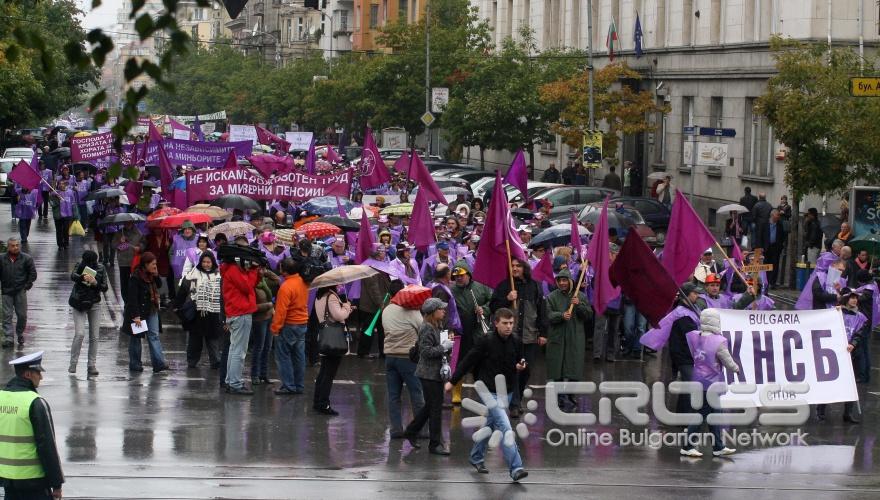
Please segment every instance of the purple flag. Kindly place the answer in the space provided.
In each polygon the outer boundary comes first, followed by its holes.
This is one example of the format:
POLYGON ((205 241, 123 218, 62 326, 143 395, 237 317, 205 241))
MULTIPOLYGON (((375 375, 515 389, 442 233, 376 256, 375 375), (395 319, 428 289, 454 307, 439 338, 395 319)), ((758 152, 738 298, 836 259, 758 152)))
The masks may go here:
POLYGON ((363 208, 361 218, 360 225, 356 247, 355 263, 360 264, 369 259, 372 254, 372 251, 374 234, 367 215, 367 210, 363 208))
POLYGON ((608 219, 607 214, 610 196, 605 199, 594 233, 587 248, 587 259, 594 270, 593 289, 593 306, 597 315, 602 315, 605 311, 608 303, 620 294, 620 288, 611 285, 609 268, 611 264, 609 245, 608 219))
POLYGON ((404 151, 400 158, 395 161, 393 168, 397 171, 406 174, 409 172, 411 161, 411 157, 408 151, 404 151))
POLYGON ((127 196, 130 205, 136 205, 142 193, 143 182, 130 180, 125 184, 124 190, 127 196))
MULTIPOLYGON (((174 169, 165 150, 161 138, 157 141, 158 145, 159 166, 160 174, 160 179, 162 195, 167 201, 171 202, 171 185, 174 179, 174 169)), ((150 136, 153 137, 153 132, 155 129, 151 122, 150 136)))
POLYGON ((390 174, 381 156, 373 138, 371 129, 368 126, 365 133, 364 145, 362 151, 360 184, 362 189, 371 189, 390 182, 391 180, 390 174))
POLYGON ((198 115, 196 114, 192 129, 198 141, 203 142, 205 141, 205 136, 202 130, 201 125, 198 115))
POLYGON ((473 273, 473 279, 490 287, 494 288, 503 280, 509 278, 509 259, 516 258, 526 261, 525 256, 517 233, 511 230, 510 225, 511 217, 507 197, 502 185, 500 172, 496 172, 496 179, 480 244, 478 248, 473 273))
POLYGON ((445 197, 416 151, 412 152, 412 166, 408 176, 419 185, 419 193, 426 192, 426 201, 430 202, 433 201, 448 205, 448 203, 445 197))
POLYGON ((342 163, 342 159, 339 156, 334 149, 332 145, 328 144, 327 146, 327 150, 325 154, 325 160, 332 164, 337 164, 342 163))
POLYGON ((290 150, 291 144, 263 127, 255 125, 255 129, 258 137, 258 141, 260 144, 273 146, 277 149, 279 148, 286 152, 290 150))
POLYGON ((548 249, 544 253, 538 264, 533 267, 531 273, 532 278, 536 281, 546 283, 551 285, 555 284, 555 279, 552 262, 553 258, 553 252, 548 249))
POLYGON ((645 316, 652 325, 656 327, 672 307, 678 292, 678 286, 659 263, 656 257, 650 248, 641 238, 636 231, 631 231, 625 240, 618 255, 610 268, 610 277, 611 283, 620 287, 622 291, 633 303, 639 312, 645 316))
POLYGON ((33 190, 39 187, 42 179, 41 175, 32 168, 25 160, 21 160, 8 174, 8 178, 26 189, 33 190))
POLYGON ((281 156, 266 154, 261 154, 248 157, 249 161, 258 171, 263 177, 268 179, 271 175, 279 171, 293 170, 294 164, 293 159, 288 156, 281 156))
POLYGON ((305 166, 307 173, 311 175, 315 175, 316 169, 316 164, 315 141, 315 137, 313 133, 307 154, 305 162, 305 166))
POLYGON ((426 197, 427 193, 420 189, 415 198, 411 215, 410 224, 408 231, 410 242, 423 252, 432 244, 436 242, 436 235, 432 218, 426 197))
POLYGON ((584 256, 583 255, 579 232, 579 223, 577 219, 577 212, 572 210, 570 219, 571 231, 571 235, 570 244, 573 250, 574 255, 576 255, 578 260, 582 260, 584 256))
POLYGON ((527 198, 528 170, 523 151, 522 148, 518 149, 508 170, 504 177, 503 182, 517 188, 522 195, 524 202, 527 198))
MULTIPOLYGON (((36 150, 35 150, 33 154, 30 166, 41 178, 42 183, 42 178, 38 156, 36 150)), ((35 194, 36 202, 37 206, 41 206, 43 201, 42 193, 42 189, 37 189, 35 194)))
POLYGON ((163 137, 161 133, 151 120, 149 120, 149 132, 148 136, 150 141, 156 141, 161 143, 163 137))
POLYGON ((668 228, 666 242, 663 254, 662 263, 677 285, 684 283, 692 275, 699 260, 704 251, 715 244, 715 239, 698 216, 686 198, 678 191, 676 195, 668 228))

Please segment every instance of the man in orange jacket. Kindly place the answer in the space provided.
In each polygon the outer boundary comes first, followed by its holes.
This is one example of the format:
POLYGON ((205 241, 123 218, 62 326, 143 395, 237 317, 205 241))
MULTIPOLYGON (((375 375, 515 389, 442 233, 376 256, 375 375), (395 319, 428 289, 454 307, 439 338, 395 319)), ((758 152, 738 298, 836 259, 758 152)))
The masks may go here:
POLYGON ((309 317, 308 306, 308 286, 299 274, 301 262, 286 258, 281 264, 281 272, 284 279, 276 297, 275 312, 270 329, 277 338, 275 345, 276 362, 282 385, 274 393, 278 395, 287 395, 302 394, 304 390, 305 364, 305 341, 309 317))

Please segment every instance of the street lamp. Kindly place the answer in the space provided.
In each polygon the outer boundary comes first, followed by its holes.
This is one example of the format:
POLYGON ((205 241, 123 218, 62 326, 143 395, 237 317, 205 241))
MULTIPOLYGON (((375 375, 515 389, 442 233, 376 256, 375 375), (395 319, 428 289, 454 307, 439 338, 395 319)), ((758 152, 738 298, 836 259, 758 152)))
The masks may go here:
POLYGON ((258 34, 271 37, 275 42, 275 63, 276 67, 280 66, 281 58, 281 51, 280 42, 278 38, 274 35, 270 33, 263 31, 259 31, 255 28, 252 32, 252 37, 254 37, 258 34))

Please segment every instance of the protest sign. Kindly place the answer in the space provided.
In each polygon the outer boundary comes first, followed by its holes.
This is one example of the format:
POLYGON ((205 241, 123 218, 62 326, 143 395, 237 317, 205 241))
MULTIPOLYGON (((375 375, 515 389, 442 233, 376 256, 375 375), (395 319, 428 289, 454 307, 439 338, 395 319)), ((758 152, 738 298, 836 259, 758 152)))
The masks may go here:
POLYGON ((314 132, 285 132, 285 140, 291 144, 291 150, 309 150, 314 132))
MULTIPOLYGON (((199 167, 208 167, 219 168, 223 166, 230 150, 235 150, 237 157, 243 158, 251 155, 252 147, 250 141, 230 142, 203 142, 178 139, 164 139, 163 144, 170 163, 179 165, 184 164, 199 167)), ((154 141, 148 145, 147 156, 145 162, 149 164, 158 164, 158 146, 154 141)), ((132 145, 123 146, 126 153, 130 155, 132 145)))
POLYGON ((90 160, 106 157, 112 153, 113 135, 109 132, 81 137, 75 137, 71 139, 71 160, 74 162, 90 160))
POLYGON ((228 194, 237 194, 246 196, 256 200, 307 200, 311 198, 323 196, 332 196, 349 197, 352 170, 348 169, 329 175, 316 176, 300 172, 287 172, 267 180, 257 173, 242 167, 215 170, 199 170, 187 172, 186 177, 187 185, 186 189, 189 202, 213 200, 228 194))
POLYGON ((190 129, 172 129, 172 135, 173 139, 184 140, 188 140, 190 137, 190 129))
POLYGON ((727 340, 727 346, 733 358, 741 368, 739 374, 724 370, 727 384, 757 384, 757 391, 752 394, 736 394, 729 392, 721 396, 721 403, 751 401, 756 406, 762 406, 759 395, 767 384, 780 384, 784 389, 767 394, 772 399, 801 399, 810 404, 817 404, 858 400, 851 357, 847 350, 847 336, 841 313, 838 309, 785 311, 744 311, 720 309, 722 334, 727 340), (797 394, 784 390, 785 385, 805 382, 808 386, 807 393, 797 394))
POLYGON ((229 125, 229 142, 247 141, 251 141, 252 145, 258 144, 258 137, 256 129, 253 125, 229 125))

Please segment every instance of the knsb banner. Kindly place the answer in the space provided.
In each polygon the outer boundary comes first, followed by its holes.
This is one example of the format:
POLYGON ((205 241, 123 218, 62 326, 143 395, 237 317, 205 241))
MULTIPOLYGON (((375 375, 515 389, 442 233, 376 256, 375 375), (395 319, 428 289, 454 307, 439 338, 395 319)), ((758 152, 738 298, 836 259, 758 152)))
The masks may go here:
POLYGON ((76 162, 104 158, 112 153, 113 136, 111 132, 104 133, 81 137, 75 137, 71 139, 71 161, 76 162))
POLYGON ((348 169, 329 175, 316 176, 300 172, 289 172, 267 180, 257 173, 241 167, 226 169, 189 171, 186 175, 187 185, 186 189, 189 202, 213 200, 222 196, 230 194, 242 195, 259 200, 295 200, 300 201, 322 196, 332 196, 349 197, 352 171, 348 169))
MULTIPOLYGON (((252 145, 250 141, 228 142, 204 142, 176 139, 164 139, 163 144, 170 162, 179 165, 183 164, 198 167, 208 167, 219 168, 224 166, 230 150, 235 150, 237 157, 244 158, 252 155, 252 145)), ((158 164, 158 147, 155 142, 151 142, 148 147, 146 163, 151 164, 158 164)), ((131 155, 132 144, 124 146, 125 153, 131 155)), ((139 149, 143 145, 138 145, 139 149)))
POLYGON ((847 350, 847 336, 841 313, 837 308, 824 310, 778 311, 754 311, 720 310, 722 334, 727 340, 727 346, 733 358, 741 368, 739 374, 724 370, 725 379, 730 386, 738 384, 755 384, 758 390, 751 394, 735 393, 731 390, 721 396, 722 405, 736 401, 739 406, 748 406, 749 401, 761 407, 760 394, 770 384, 779 384, 783 390, 767 392, 768 399, 803 400, 812 405, 857 400, 858 396, 850 354, 847 350), (808 387, 807 393, 797 394, 785 390, 785 385, 805 382, 808 387))

